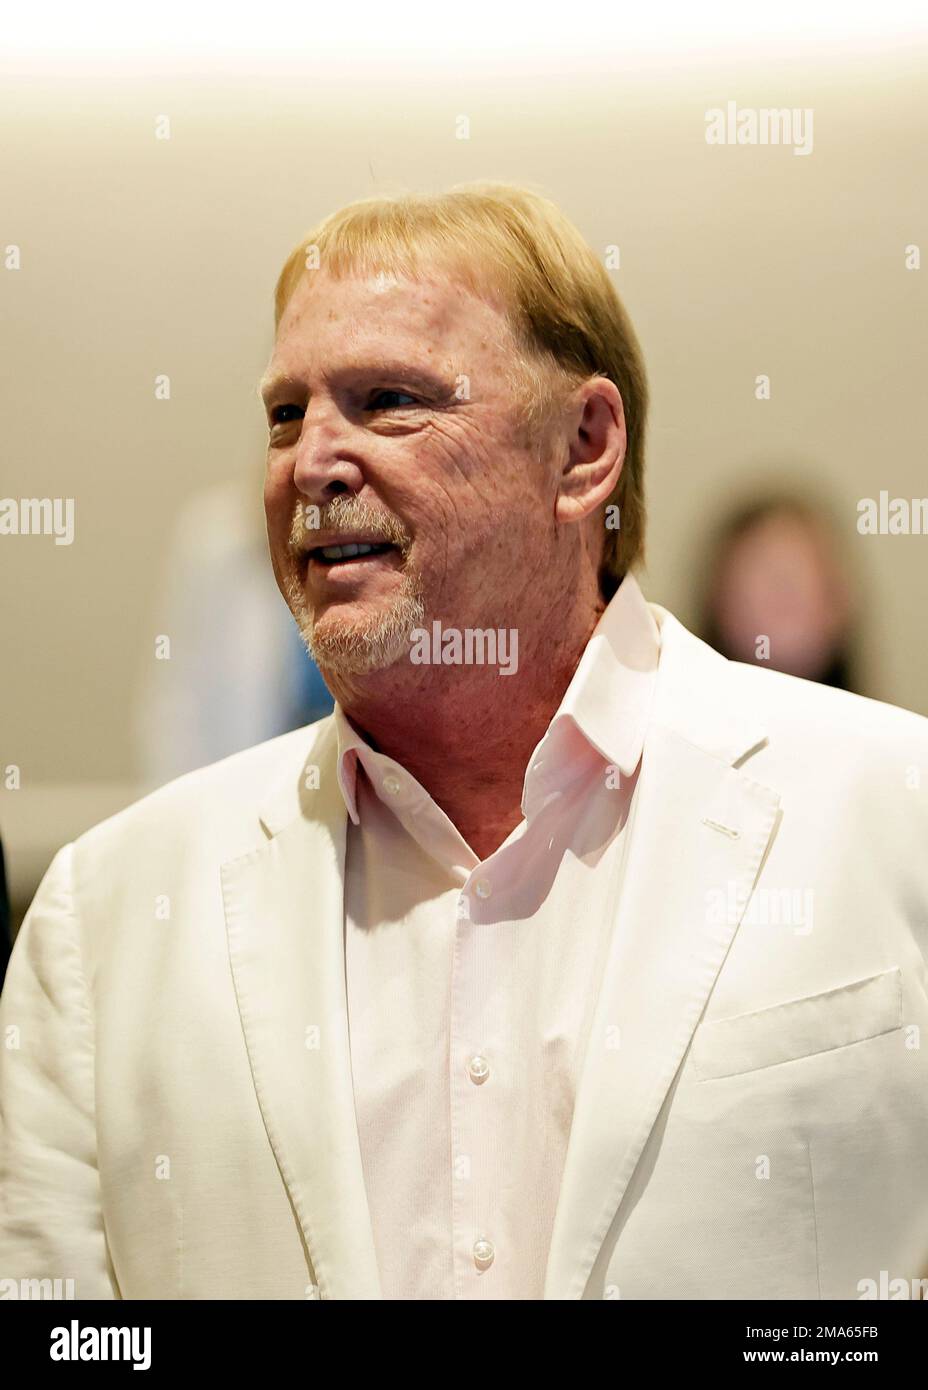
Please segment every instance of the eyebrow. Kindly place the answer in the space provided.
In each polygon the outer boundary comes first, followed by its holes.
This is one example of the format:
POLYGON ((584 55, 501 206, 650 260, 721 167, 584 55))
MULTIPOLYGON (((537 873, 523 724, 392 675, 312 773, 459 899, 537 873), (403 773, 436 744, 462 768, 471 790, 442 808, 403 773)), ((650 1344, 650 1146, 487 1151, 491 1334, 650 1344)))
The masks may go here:
POLYGON ((270 376, 266 375, 261 378, 257 385, 256 391, 259 396, 266 401, 284 386, 297 384, 296 379, 288 374, 275 374, 270 376))
MULTIPOLYGON (((417 384, 428 389, 447 387, 448 383, 444 377, 426 369, 417 367, 402 361, 382 361, 367 365, 342 368, 341 375, 350 376, 381 376, 410 384, 417 384)), ((300 379, 289 374, 275 374, 262 378, 258 385, 258 394, 267 403, 285 387, 301 387, 300 379)))

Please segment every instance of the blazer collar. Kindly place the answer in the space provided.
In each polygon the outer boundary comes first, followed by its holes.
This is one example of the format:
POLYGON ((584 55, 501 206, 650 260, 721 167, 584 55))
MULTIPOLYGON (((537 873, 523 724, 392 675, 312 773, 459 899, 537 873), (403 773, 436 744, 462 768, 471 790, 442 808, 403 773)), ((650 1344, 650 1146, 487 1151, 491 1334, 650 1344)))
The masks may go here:
POLYGON ((764 710, 745 707, 733 680, 732 663, 699 639, 662 606, 651 603, 649 607, 660 631, 661 655, 651 723, 660 724, 696 746, 732 765, 741 761, 767 740, 767 723, 764 710))

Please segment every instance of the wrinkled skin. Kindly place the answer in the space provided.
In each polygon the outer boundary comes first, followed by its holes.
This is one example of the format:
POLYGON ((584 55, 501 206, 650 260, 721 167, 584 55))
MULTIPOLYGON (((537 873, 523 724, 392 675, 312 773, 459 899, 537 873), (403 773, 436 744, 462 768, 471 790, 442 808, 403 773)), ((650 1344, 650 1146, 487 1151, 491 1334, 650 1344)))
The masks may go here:
POLYGON ((293 379, 265 393, 270 422, 265 497, 269 544, 277 581, 313 647, 333 694, 371 743, 401 763, 429 790, 482 858, 519 823, 522 782, 528 757, 548 726, 603 606, 598 583, 604 505, 617 482, 626 451, 622 398, 613 383, 596 377, 574 388, 542 446, 532 446, 517 427, 517 402, 510 375, 516 352, 506 317, 490 293, 481 298, 438 270, 425 280, 307 275, 286 307, 266 376, 293 379), (519 670, 510 677, 486 666, 413 665, 409 659, 409 617, 447 627, 518 629, 519 670), (299 520, 306 506, 320 507, 324 534, 365 531, 358 518, 406 544, 374 561, 329 571, 293 552, 292 540, 312 541, 299 520), (367 633, 388 634, 355 670, 343 651, 363 652, 367 633))

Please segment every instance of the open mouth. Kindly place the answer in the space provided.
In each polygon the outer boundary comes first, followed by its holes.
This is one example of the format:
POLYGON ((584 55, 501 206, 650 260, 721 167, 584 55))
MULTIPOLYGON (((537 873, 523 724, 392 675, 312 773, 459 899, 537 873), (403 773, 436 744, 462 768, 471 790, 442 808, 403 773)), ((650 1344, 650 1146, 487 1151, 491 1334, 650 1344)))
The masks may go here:
POLYGON ((341 545, 330 545, 313 548, 308 551, 309 564, 317 564, 326 568, 334 568, 349 563, 368 562, 391 552, 399 556, 398 548, 390 543, 375 543, 354 542, 341 545))

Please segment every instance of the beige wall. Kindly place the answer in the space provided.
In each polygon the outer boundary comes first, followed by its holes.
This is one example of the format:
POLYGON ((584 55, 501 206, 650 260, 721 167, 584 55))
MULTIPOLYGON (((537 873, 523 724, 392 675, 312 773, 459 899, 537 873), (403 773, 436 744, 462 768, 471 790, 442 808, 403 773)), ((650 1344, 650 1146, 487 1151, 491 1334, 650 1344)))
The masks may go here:
POLYGON ((15 72, 0 97, 4 129, 2 243, 22 246, 22 270, 4 272, 3 468, 0 496, 73 496, 77 537, 69 548, 42 537, 0 537, 3 675, 0 681, 0 765, 21 767, 22 791, 0 791, 0 819, 15 891, 24 894, 56 844, 131 795, 134 761, 128 706, 156 630, 152 588, 168 532, 182 502, 203 486, 260 469, 264 426, 253 388, 271 347, 271 290, 283 256, 317 217, 354 197, 486 177, 531 183, 561 203, 597 250, 618 243, 622 268, 614 273, 645 347, 654 396, 649 455, 650 541, 644 592, 690 621, 703 530, 756 470, 813 477, 832 498, 872 605, 865 652, 869 693, 928 713, 928 536, 858 537, 856 501, 884 490, 909 498, 927 494, 924 419, 925 273, 905 270, 904 246, 925 239, 923 46, 887 47, 766 65, 761 56, 624 64, 616 51, 573 71, 392 81, 353 73, 350 63, 218 76, 79 69, 76 74, 15 72), (732 99, 744 105, 814 108, 814 151, 805 158, 779 147, 708 147, 703 112, 732 99), (171 402, 154 400, 156 374, 171 375, 171 402), (771 375, 772 400, 754 400, 756 374, 771 375), (172 139, 155 141, 154 118, 170 116, 172 139), (456 117, 470 118, 470 139, 455 139, 456 117))

